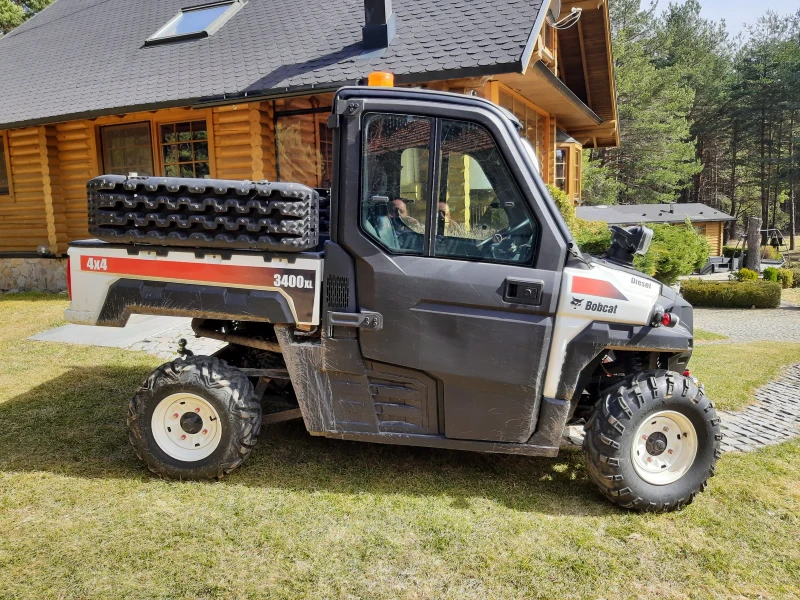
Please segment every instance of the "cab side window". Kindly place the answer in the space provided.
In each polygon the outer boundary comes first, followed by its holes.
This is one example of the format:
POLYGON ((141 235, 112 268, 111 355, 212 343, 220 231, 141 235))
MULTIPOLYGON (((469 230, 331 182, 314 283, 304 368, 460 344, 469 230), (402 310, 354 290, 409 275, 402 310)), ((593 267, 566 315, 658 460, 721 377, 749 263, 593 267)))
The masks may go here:
POLYGON ((360 222, 362 230, 377 243, 394 254, 423 255, 429 200, 429 162, 432 119, 407 115, 371 114, 365 117, 362 164, 363 168, 362 194, 360 206, 360 222))
POLYGON ((536 223, 489 131, 479 124, 462 121, 442 120, 440 174, 438 186, 434 256, 517 264, 531 264, 538 230, 536 223))

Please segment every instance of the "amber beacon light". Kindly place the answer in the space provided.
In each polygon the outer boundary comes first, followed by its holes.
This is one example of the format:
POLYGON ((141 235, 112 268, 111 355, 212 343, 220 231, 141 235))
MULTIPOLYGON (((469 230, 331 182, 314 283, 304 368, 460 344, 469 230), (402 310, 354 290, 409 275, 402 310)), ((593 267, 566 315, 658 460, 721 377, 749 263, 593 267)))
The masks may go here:
POLYGON ((378 87, 394 87, 394 75, 389 72, 371 72, 368 77, 368 85, 378 87))

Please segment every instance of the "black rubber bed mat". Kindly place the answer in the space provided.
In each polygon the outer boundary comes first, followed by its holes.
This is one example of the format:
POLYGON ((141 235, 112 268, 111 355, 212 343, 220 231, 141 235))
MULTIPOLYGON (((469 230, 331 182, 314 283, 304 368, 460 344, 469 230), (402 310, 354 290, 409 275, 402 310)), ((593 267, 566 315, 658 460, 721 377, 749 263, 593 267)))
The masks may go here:
POLYGON ((315 248, 319 241, 320 192, 302 184, 274 182, 262 182, 139 176, 102 175, 87 182, 89 225, 90 233, 103 241, 119 243, 206 248, 244 248, 283 252, 298 252, 315 248))

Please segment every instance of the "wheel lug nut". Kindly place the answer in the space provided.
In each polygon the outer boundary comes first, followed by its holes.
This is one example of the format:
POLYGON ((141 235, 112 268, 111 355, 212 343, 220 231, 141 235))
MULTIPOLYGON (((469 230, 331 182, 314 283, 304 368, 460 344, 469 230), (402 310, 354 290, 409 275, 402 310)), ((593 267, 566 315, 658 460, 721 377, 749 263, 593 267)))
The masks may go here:
POLYGON ((201 410, 200 407, 197 407, 195 410, 196 413, 200 413, 201 410))
POLYGON ((672 455, 675 452, 671 449, 669 449, 668 452, 668 454, 672 455))
POLYGON ((648 462, 652 462, 652 457, 648 457, 647 460, 648 462))
POLYGON ((202 432, 203 436, 204 435, 208 434, 208 430, 206 429, 205 428, 202 432))
POLYGON ((185 434, 181 436, 181 440, 184 440, 188 437, 185 434))
POLYGON ((646 441, 648 438, 648 436, 646 435, 642 435, 642 439, 646 441))
POLYGON ((669 428, 665 426, 663 429, 664 432, 668 432, 669 430, 669 428))
POLYGON ((173 418, 177 419, 179 416, 179 414, 178 413, 174 413, 173 416, 173 418))

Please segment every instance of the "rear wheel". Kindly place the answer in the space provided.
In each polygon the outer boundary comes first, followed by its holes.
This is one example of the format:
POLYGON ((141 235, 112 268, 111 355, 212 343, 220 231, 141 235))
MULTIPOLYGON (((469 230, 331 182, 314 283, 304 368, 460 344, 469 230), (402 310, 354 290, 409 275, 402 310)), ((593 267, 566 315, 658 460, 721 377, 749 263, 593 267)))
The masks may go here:
POLYGON ((649 371, 633 375, 614 387, 599 403, 586 426, 584 449, 589 477, 606 497, 622 507, 645 511, 672 511, 689 504, 707 485, 707 480, 714 475, 716 462, 721 454, 720 445, 722 438, 720 423, 713 404, 691 378, 667 371, 649 371))
POLYGON ((128 421, 131 441, 139 458, 145 462, 149 469, 160 476, 179 479, 209 479, 220 478, 240 465, 255 445, 261 426, 261 405, 255 400, 252 384, 244 374, 215 357, 198 356, 181 359, 163 365, 151 373, 130 402, 128 421))

